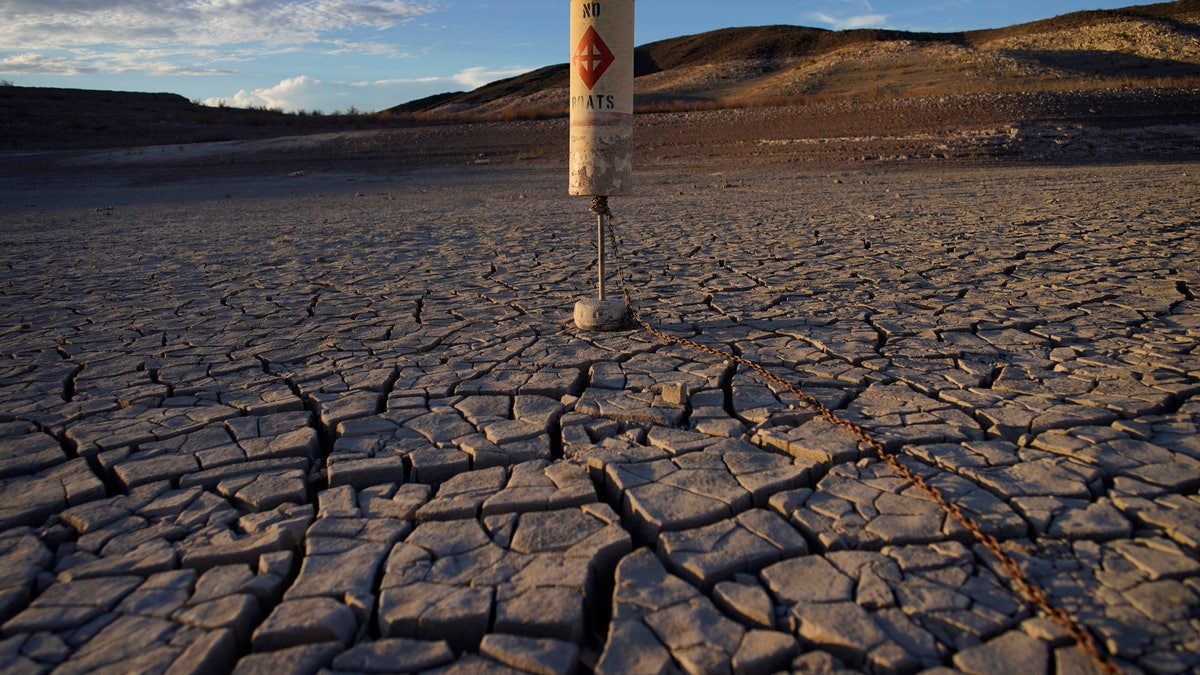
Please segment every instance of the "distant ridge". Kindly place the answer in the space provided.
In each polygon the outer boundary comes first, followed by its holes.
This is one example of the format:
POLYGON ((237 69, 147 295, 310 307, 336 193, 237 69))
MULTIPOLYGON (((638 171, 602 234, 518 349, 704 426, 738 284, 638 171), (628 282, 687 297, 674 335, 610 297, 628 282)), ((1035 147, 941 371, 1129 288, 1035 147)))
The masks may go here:
MULTIPOLYGON (((953 98, 962 95, 1030 95, 1055 92, 1136 90, 1184 92, 1170 97, 1177 109, 1200 112, 1200 42, 1200 0, 1185 0, 1112 10, 1086 11, 1004 28, 958 33, 922 33, 880 30, 837 31, 786 25, 724 29, 645 44, 635 49, 635 104, 639 112, 829 104, 837 106, 953 98)), ((482 120, 510 120, 565 116, 567 107, 568 72, 566 63, 547 66, 466 92, 448 92, 415 100, 375 114, 283 113, 275 110, 204 106, 174 94, 0 86, 0 151, 127 147, 280 137, 339 131, 482 120)))
MULTIPOLYGON (((646 44, 635 49, 636 103, 644 110, 705 106, 753 106, 805 100, 876 100, 908 96, 1144 86, 1196 86, 1200 81, 1200 0, 1185 0, 1112 10, 1084 11, 1005 28, 955 33, 923 33, 883 30, 836 31, 787 25, 723 29, 646 44)), ((394 107, 390 112, 508 117, 535 116, 566 112, 568 65, 561 63, 495 82, 469 92, 447 93, 394 107)))

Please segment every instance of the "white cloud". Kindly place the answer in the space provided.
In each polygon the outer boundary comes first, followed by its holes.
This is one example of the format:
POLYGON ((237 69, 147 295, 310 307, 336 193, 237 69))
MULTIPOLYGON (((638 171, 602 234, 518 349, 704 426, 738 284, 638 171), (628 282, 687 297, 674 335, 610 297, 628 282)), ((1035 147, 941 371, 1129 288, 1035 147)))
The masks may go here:
MULTIPOLYGON (((139 74, 155 77, 237 75, 258 67, 257 59, 303 53, 355 59, 398 59, 410 56, 388 31, 436 10, 433 0, 113 0, 0 0, 0 73, 36 77, 139 74)), ((353 105, 385 108, 426 93, 431 84, 346 84, 302 75, 260 88, 246 87, 229 98, 209 98, 207 102, 288 110, 343 110, 353 105)))
POLYGON ((202 75, 230 73, 213 64, 249 61, 261 56, 297 51, 333 54, 359 54, 400 59, 409 55, 388 41, 384 32, 435 10, 428 0, 191 0, 187 2, 163 2, 156 0, 6 0, 0 3, 0 69, 4 72, 31 72, 59 74, 143 72, 150 75, 179 74, 202 75), (40 56, 41 65, 30 64, 29 55, 40 56))
POLYGON ((319 41, 339 32, 354 29, 385 30, 435 10, 425 2, 398 0, 200 0, 183 3, 165 3, 158 0, 89 0, 84 6, 77 0, 11 0, 0 6, 0 24, 5 25, 6 38, 0 38, 0 49, 8 43, 25 45, 29 48, 69 48, 94 45, 145 45, 159 43, 202 45, 259 42, 271 44, 319 41))
POLYGON ((243 108, 262 107, 287 111, 294 111, 320 108, 313 103, 329 99, 333 87, 317 79, 304 75, 296 77, 286 79, 271 87, 256 89, 250 91, 240 90, 230 99, 210 98, 203 102, 207 105, 220 105, 224 104, 243 108))
POLYGON ((36 53, 24 53, 11 55, 0 58, 0 72, 18 74, 80 75, 95 72, 94 68, 85 68, 67 59, 59 57, 49 57, 36 53))
POLYGON ((531 68, 519 67, 490 68, 482 66, 477 66, 464 69, 455 74, 450 78, 455 82, 470 89, 474 89, 497 80, 515 76, 528 72, 531 68))
POLYGON ((209 97, 202 102, 210 106, 226 105, 234 107, 279 109, 286 112, 321 111, 325 113, 344 112, 352 105, 357 105, 362 113, 385 109, 428 93, 427 88, 440 82, 449 85, 446 78, 433 77, 388 79, 371 81, 351 82, 327 81, 305 75, 285 79, 270 87, 239 91, 231 97, 209 97), (351 99, 361 103, 348 104, 351 99))
POLYGON ((0 72, 7 73, 37 75, 72 76, 105 73, 122 73, 135 72, 157 76, 180 75, 221 75, 234 74, 231 70, 212 68, 197 68, 170 62, 168 55, 149 50, 133 50, 135 51, 100 55, 82 52, 69 59, 65 56, 36 53, 11 54, 6 56, 0 55, 0 72))
POLYGON ((399 85, 426 84, 430 84, 443 81, 443 78, 437 77, 423 77, 419 78, 398 78, 379 80, 372 82, 361 82, 354 85, 360 87, 383 87, 399 85))
POLYGON ((329 113, 345 110, 342 101, 353 98, 363 112, 383 109, 439 91, 447 91, 467 87, 472 89, 498 79, 528 72, 528 68, 520 67, 502 68, 472 67, 448 77, 393 78, 352 82, 329 81, 305 75, 284 79, 272 86, 249 90, 244 89, 229 97, 209 97, 203 101, 206 106, 226 105, 236 107, 277 109, 289 112, 318 110, 329 113))
POLYGON ((888 16, 881 14, 868 14, 839 18, 820 12, 809 15, 817 22, 829 25, 833 30, 849 30, 880 27, 887 23, 888 16))

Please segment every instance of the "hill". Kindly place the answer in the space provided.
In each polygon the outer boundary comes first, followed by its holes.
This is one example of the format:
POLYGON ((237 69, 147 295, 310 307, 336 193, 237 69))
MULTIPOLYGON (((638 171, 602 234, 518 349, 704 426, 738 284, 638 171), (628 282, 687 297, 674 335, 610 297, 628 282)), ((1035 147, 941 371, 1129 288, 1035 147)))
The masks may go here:
MULTIPOLYGON (((1195 86, 1200 83, 1200 0, 1187 0, 1113 10, 1080 12, 1006 28, 958 33, 919 33, 879 30, 832 31, 794 26, 731 28, 647 44, 635 49, 635 100, 640 111, 704 107, 745 107, 799 102, 870 101, 929 95, 1076 90, 1123 87, 1195 86)), ((393 112, 501 117, 519 117, 565 113, 569 72, 563 63, 493 83, 469 92, 450 93, 392 108, 393 112)))
MULTIPOLYGON (((1006 28, 960 33, 920 33, 878 30, 833 31, 797 26, 730 28, 646 44, 635 50, 635 102, 640 112, 762 107, 798 104, 806 106, 879 103, 920 98, 1132 89, 1193 91, 1200 86, 1200 0, 1185 0, 1114 10, 1080 12, 1006 28)), ((201 106, 175 94, 96 91, 0 86, 0 150, 40 150, 167 145, 212 141, 246 140, 359 129, 391 129, 444 122, 556 117, 567 114, 568 72, 566 63, 549 66, 465 92, 449 92, 406 103, 380 113, 345 115, 286 114, 272 110, 201 106)), ((1200 118, 1195 94, 1170 97, 1176 109, 1200 118)))
POLYGON ((0 150, 44 150, 117 147, 255 139, 327 131, 361 125, 369 121, 350 116, 300 115, 269 110, 203 106, 176 94, 29 87, 0 85, 0 150))

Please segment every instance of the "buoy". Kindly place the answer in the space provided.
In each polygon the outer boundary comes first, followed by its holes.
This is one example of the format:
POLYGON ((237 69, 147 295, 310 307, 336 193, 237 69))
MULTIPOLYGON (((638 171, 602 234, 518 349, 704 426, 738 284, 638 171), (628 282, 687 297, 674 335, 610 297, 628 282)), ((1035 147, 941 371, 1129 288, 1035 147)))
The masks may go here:
POLYGON ((593 196, 592 210, 598 217, 598 299, 578 301, 574 314, 575 323, 580 330, 615 330, 628 325, 629 309, 623 300, 605 299, 604 232, 605 218, 609 217, 607 202, 608 196, 629 194, 632 188, 633 76, 634 0, 570 0, 570 98, 569 193, 573 196, 593 196))

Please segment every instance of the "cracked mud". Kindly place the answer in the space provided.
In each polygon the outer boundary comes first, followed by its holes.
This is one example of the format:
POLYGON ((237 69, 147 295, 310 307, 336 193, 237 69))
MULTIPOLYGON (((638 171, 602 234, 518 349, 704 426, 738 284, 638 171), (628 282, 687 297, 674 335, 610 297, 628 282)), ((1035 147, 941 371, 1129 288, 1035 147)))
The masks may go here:
MULTIPOLYGON (((560 173, 536 165, 430 170, 372 178, 311 174, 286 183, 251 177, 245 185, 199 185, 186 200, 146 185, 108 203, 15 208, 0 216, 0 344, 0 667, 13 672, 533 672, 741 672, 852 670, 906 674, 945 665, 966 672, 1085 672, 1092 666, 1067 634, 1027 607, 988 554, 926 497, 806 407, 729 362, 656 343, 643 332, 579 333, 570 322, 573 302, 594 292, 595 253, 587 204, 565 196, 560 173)), ((638 196, 613 200, 622 263, 643 316, 664 329, 763 363, 868 431, 981 523, 1124 667, 1160 674, 1200 669, 1200 303, 1200 240, 1193 164, 1003 167, 793 173, 784 168, 652 169, 638 176, 638 196)))

